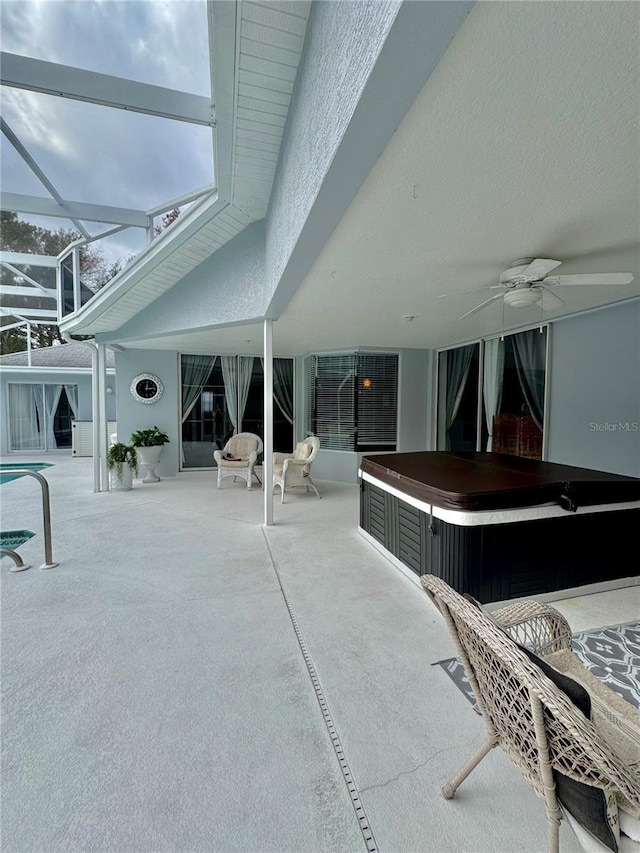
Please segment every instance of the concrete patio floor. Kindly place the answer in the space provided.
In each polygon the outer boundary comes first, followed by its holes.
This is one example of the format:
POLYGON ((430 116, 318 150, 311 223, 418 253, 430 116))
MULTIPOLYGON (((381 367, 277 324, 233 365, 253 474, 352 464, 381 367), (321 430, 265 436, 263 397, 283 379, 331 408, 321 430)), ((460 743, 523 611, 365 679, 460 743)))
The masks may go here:
MULTIPOLYGON (((453 851, 463 853, 546 850, 544 805, 501 751, 495 749, 464 783, 453 802, 442 799, 439 789, 483 740, 481 719, 435 661, 452 656, 454 650, 443 621, 423 592, 357 534, 358 489, 344 484, 319 482, 322 499, 300 493, 275 502, 275 527, 261 527, 263 494, 227 480, 218 492, 213 472, 186 473, 122 493, 92 493, 92 460, 50 455, 28 457, 55 463, 46 473, 52 495, 54 570, 42 571, 43 545, 39 489, 30 477, 0 487, 2 529, 28 528, 38 534, 19 550, 32 569, 10 574, 8 558, 2 559, 2 850, 13 853, 168 851, 453 851), (342 772, 350 773, 360 821, 342 772)), ((558 603, 576 631, 638 617, 638 587, 558 603)), ((580 849, 564 823, 560 833, 563 853, 580 849)))

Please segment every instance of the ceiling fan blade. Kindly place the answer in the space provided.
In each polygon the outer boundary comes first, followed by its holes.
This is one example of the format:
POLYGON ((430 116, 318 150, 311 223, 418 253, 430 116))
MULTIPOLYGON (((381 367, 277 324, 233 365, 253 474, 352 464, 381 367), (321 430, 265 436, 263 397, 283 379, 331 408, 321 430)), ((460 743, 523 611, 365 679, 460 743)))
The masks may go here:
POLYGON ((621 273, 597 274, 587 274, 565 275, 558 276, 551 279, 546 279, 544 284, 556 284, 561 286, 584 285, 624 285, 628 284, 634 280, 634 275, 630 273, 621 273))
POLYGON ((552 270, 559 266, 563 262, 551 259, 535 258, 522 273, 526 278, 533 277, 537 279, 542 279, 552 270))
POLYGON ((559 297, 543 284, 538 289, 542 290, 541 306, 544 311, 551 311, 560 308, 565 304, 564 300, 559 297))
POLYGON ((464 314, 459 318, 462 319, 468 317, 482 309, 487 306, 492 302, 498 299, 503 299, 503 294, 496 294, 464 314))

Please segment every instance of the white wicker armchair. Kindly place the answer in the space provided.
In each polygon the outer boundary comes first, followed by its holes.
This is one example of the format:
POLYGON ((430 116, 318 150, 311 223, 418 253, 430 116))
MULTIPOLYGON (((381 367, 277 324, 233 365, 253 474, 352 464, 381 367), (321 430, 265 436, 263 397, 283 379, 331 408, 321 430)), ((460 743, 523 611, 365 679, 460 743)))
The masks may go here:
POLYGON ((581 841, 581 833, 591 841, 588 849, 639 850, 631 839, 637 832, 640 815, 640 728, 637 710, 593 676, 571 652, 571 631, 564 617, 548 605, 533 601, 515 604, 488 614, 433 575, 423 576, 422 586, 445 618, 486 726, 488 736, 480 748, 443 788, 443 796, 448 799, 491 749, 500 745, 545 803, 548 831, 548 850, 554 853, 558 850, 560 819, 566 816, 581 841), (586 688, 588 717, 579 707, 584 697, 575 698, 581 688, 586 688), (563 679, 562 673, 571 677, 573 686, 563 679), (597 807, 602 811, 602 818, 596 818, 597 807), (591 822, 589 834, 582 828, 591 822))
POLYGON ((260 480, 254 469, 258 456, 263 451, 263 443, 261 438, 255 434, 243 432, 233 436, 228 440, 223 449, 214 451, 214 458, 218 467, 217 488, 221 488, 221 480, 228 476, 241 477, 247 482, 247 490, 252 490, 252 479, 254 475, 260 484, 260 480))
POLYGON ((284 503, 285 491, 289 489, 302 486, 308 492, 311 487, 319 499, 319 493, 310 475, 312 462, 317 455, 320 445, 319 439, 315 436, 310 436, 302 442, 298 442, 293 454, 274 453, 273 480, 274 492, 277 485, 281 490, 281 503, 284 503))

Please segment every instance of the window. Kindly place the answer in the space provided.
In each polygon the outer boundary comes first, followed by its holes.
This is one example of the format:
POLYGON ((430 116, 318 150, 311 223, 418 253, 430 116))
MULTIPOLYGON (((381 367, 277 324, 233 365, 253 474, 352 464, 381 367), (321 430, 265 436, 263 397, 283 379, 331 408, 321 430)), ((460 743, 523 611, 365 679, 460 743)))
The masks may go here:
POLYGON ((345 353, 332 355, 310 355, 305 360, 306 420, 307 432, 318 436, 324 449, 354 451, 395 450, 397 443, 397 393, 398 355, 385 353, 345 353))
POLYGON ((8 383, 8 396, 9 450, 14 451, 39 450, 44 451, 70 448, 72 444, 71 433, 71 420, 77 416, 78 402, 78 389, 76 385, 29 383, 20 384, 8 383))

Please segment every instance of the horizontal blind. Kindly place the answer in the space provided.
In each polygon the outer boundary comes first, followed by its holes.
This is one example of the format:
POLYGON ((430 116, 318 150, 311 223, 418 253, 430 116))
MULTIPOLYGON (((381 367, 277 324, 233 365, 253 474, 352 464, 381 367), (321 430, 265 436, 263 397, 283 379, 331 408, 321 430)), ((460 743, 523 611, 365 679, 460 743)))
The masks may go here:
POLYGON ((314 424, 315 406, 315 384, 316 356, 311 355, 304 358, 304 374, 305 406, 304 423, 305 435, 311 435, 315 434, 314 424))
POLYGON ((355 353, 335 355, 317 355, 314 385, 315 407, 313 422, 314 433, 319 437, 321 448, 339 450, 354 450, 356 430, 355 419, 355 391, 356 357, 355 353))
POLYGON ((357 380, 358 396, 358 449, 396 449, 397 439, 397 413, 398 355, 389 353, 359 353, 358 358, 358 376, 357 380))

